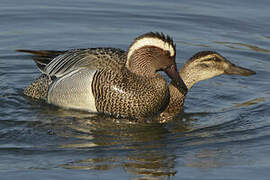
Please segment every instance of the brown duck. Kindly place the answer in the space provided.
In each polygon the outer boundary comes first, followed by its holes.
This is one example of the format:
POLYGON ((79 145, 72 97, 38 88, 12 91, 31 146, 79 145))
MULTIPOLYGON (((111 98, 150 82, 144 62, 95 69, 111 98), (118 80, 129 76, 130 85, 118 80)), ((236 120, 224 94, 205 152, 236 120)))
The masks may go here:
MULTIPOLYGON (((183 111, 184 102, 186 95, 191 88, 194 84, 200 81, 209 79, 216 76, 224 74, 231 75, 238 75, 247 76, 257 74, 253 71, 236 65, 232 63, 218 53, 213 51, 203 51, 197 53, 190 58, 183 66, 180 70, 179 74, 183 80, 185 85, 182 84, 178 85, 173 81, 169 84, 170 100, 169 104, 166 108, 160 115, 160 117, 170 117, 175 115, 183 111)), ((34 58, 39 67, 39 61, 46 61, 50 62, 54 58, 58 56, 66 53, 68 51, 43 51, 21 50, 17 51, 31 53, 36 55, 34 58)), ((25 90, 25 94, 30 95, 28 88, 25 90)), ((125 58, 121 58, 121 60, 125 60, 125 58)), ((159 118, 162 122, 164 120, 159 118)), ((123 62, 118 61, 122 64, 123 62)), ((146 103, 148 101, 143 101, 146 103)))
POLYGON ((39 99, 43 99, 50 103, 61 107, 84 110, 92 112, 99 112, 117 116, 135 118, 139 119, 153 116, 163 111, 167 106, 170 98, 168 85, 166 81, 157 71, 165 71, 178 88, 187 89, 178 73, 175 62, 175 46, 171 38, 161 33, 153 33, 151 32, 137 37, 129 47, 128 52, 119 49, 111 48, 102 48, 78 49, 61 52, 57 51, 37 51, 17 50, 23 52, 29 52, 39 55, 34 59, 42 75, 24 90, 24 94, 31 97, 39 99))

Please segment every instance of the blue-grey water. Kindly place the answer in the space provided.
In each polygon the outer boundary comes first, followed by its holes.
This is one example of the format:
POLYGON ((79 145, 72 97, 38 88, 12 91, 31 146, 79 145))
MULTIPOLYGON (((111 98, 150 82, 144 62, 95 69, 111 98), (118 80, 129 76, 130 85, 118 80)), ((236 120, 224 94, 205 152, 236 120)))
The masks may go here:
POLYGON ((106 0, 26 0, 0 0, 0 171, 1 179, 18 179, 22 180, 35 179, 43 180, 48 179, 205 179, 269 179, 270 157, 270 23, 270 1, 232 0, 223 1, 213 0, 181 0, 157 1, 129 0, 110 1, 106 0), (221 76, 196 84, 188 94, 185 105, 185 113, 175 120, 164 124, 152 123, 126 123, 104 116, 96 116, 85 113, 60 109, 24 96, 23 89, 40 74, 30 55, 16 53, 15 49, 36 49, 63 50, 73 48, 104 47, 114 47, 126 49, 135 37, 149 31, 163 32, 172 36, 177 45, 177 63, 179 67, 196 52, 203 50, 215 50, 234 63, 255 70, 257 74, 249 77, 231 76, 221 76))

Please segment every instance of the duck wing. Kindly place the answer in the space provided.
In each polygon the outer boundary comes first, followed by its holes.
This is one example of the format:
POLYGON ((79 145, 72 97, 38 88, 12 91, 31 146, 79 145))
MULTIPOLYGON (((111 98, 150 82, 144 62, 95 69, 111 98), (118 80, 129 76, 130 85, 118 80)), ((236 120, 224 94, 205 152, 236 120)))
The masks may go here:
POLYGON ((126 59, 126 52, 120 49, 114 48, 89 48, 87 49, 74 49, 66 51, 62 51, 34 50, 16 50, 19 52, 23 52, 30 53, 35 55, 33 58, 41 72, 51 77, 53 76, 60 77, 75 70, 83 68, 97 69, 112 68, 119 68, 125 63, 126 59))

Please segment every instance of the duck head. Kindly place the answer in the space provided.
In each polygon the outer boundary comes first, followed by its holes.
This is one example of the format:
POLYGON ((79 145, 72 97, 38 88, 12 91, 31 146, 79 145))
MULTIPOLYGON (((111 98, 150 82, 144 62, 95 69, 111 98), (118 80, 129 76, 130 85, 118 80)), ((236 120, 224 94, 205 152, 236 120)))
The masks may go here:
POLYGON ((177 67, 175 61, 175 54, 176 56, 175 45, 172 39, 168 35, 166 36, 162 33, 156 33, 150 32, 137 37, 134 41, 130 46, 128 50, 127 59, 126 65, 129 70, 139 75, 151 77, 155 76, 157 71, 164 71, 172 80, 177 86, 182 88, 187 89, 177 70, 177 67))
MULTIPOLYGON (((190 58, 182 67, 179 73, 187 87, 189 89, 196 83, 200 81, 208 79, 222 74, 235 75, 249 76, 250 75, 257 74, 253 71, 236 65, 232 63, 218 53, 211 51, 203 51, 197 53, 190 58)), ((184 101, 187 93, 187 91, 183 91, 178 89, 172 83, 169 84, 170 96, 170 100, 169 104, 165 110, 161 113, 161 117, 171 116, 177 114, 183 110, 184 101)))
POLYGON ((219 54, 219 53, 212 51, 203 51, 197 53, 190 58, 183 66, 180 71, 180 74, 189 90, 195 83, 204 80, 220 75, 224 74, 231 75, 236 75, 247 76, 251 75, 256 74, 255 72, 249 69, 238 66, 232 63, 224 57, 219 54))

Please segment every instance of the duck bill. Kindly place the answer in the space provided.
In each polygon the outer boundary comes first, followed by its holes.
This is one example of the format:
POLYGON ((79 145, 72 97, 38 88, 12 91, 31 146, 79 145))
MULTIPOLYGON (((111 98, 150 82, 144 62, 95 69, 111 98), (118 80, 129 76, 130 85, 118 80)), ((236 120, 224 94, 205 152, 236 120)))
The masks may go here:
POLYGON ((237 75, 248 76, 256 74, 256 72, 249 69, 234 65, 233 63, 229 68, 225 70, 225 74, 232 75, 237 75))
POLYGON ((187 88, 184 82, 177 71, 176 65, 172 65, 168 67, 164 70, 167 75, 172 79, 173 84, 174 84, 179 88, 180 88, 185 91, 187 91, 187 88))

